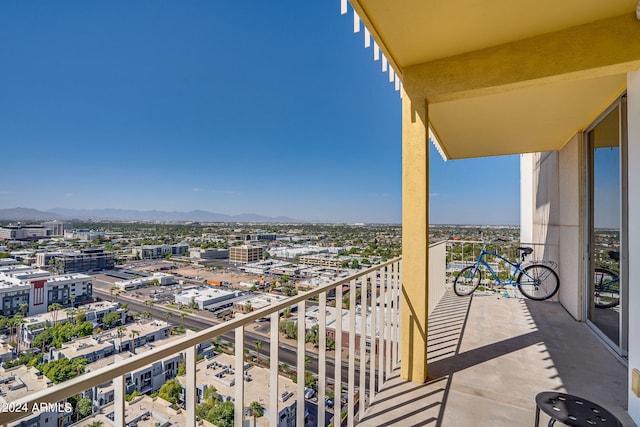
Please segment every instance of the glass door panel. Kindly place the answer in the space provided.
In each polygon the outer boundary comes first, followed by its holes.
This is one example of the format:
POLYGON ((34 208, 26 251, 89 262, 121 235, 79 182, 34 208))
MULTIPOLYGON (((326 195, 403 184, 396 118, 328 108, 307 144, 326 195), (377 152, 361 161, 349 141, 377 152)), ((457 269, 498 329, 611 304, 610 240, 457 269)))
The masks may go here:
POLYGON ((616 347, 620 348, 621 326, 621 306, 620 302, 621 290, 620 281, 621 215, 621 206, 620 117, 620 106, 617 106, 591 130, 587 134, 590 150, 591 206, 590 225, 589 264, 591 281, 589 288, 588 320, 616 347))

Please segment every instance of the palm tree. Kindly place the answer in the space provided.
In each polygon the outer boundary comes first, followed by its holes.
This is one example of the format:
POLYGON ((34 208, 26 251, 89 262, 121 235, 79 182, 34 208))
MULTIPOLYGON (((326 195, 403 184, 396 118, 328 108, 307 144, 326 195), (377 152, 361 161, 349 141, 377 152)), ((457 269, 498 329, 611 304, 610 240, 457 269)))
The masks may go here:
POLYGON ((124 332, 126 329, 127 328, 121 325, 119 326, 118 326, 116 331, 119 339, 119 352, 122 352, 122 337, 124 336, 124 332))
POLYGON ((62 305, 58 303, 54 303, 48 306, 48 311, 52 312, 52 316, 53 324, 55 325, 57 322, 57 311, 62 308, 62 305))
POLYGON ((75 325, 75 315, 77 314, 77 310, 73 309, 74 308, 70 308, 65 310, 67 317, 67 321, 71 320, 73 324, 74 323, 75 325))
POLYGON ((180 312, 180 316, 182 321, 182 327, 184 330, 185 325, 184 324, 184 320, 187 315, 187 313, 182 312, 181 314, 180 312))
POLYGON ((136 336, 140 336, 140 331, 135 330, 131 330, 130 335, 130 336, 132 339, 132 351, 131 351, 135 356, 135 338, 136 336))
POLYGON ((255 427, 256 423, 256 419, 263 416, 265 412, 265 408, 262 404, 257 401, 254 401, 250 403, 249 408, 251 410, 253 417, 253 424, 255 427))
POLYGON ((87 425, 89 426, 86 427, 103 427, 104 422, 97 420, 99 421, 95 421, 87 425))
POLYGON ((15 330, 16 346, 16 350, 18 354, 20 352, 21 332, 21 325, 25 323, 24 316, 18 313, 17 312, 12 319, 15 330))
POLYGON ((169 320, 173 315, 174 314, 168 311, 166 311, 165 313, 164 311, 164 316, 167 322, 168 324, 169 322, 169 320))
POLYGON ((254 341, 254 343, 256 348, 258 363, 260 360, 260 350, 261 350, 263 346, 263 342, 260 340, 259 340, 254 341))
POLYGON ((19 309, 23 316, 26 316, 29 308, 29 304, 27 303, 22 303, 21 305, 20 303, 19 309))

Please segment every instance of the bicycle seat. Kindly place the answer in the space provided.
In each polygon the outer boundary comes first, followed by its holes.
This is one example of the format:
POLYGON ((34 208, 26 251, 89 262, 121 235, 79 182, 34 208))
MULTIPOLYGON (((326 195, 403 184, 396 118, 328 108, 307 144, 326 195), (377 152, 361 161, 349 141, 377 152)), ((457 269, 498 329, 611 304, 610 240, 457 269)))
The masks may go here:
POLYGON ((533 249, 529 247, 518 247, 519 250, 522 251, 524 256, 531 254, 533 251, 533 249))
POLYGON ((609 251, 608 253, 609 257, 615 261, 618 261, 619 263, 620 256, 619 251, 609 251))

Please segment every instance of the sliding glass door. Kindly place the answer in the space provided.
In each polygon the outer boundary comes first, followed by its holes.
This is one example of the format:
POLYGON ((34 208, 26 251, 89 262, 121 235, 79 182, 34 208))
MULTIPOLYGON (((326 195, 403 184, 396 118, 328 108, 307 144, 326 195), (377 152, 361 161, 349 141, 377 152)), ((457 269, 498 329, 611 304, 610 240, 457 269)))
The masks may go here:
POLYGON ((588 190, 589 200, 588 213, 587 248, 588 252, 586 294, 586 308, 588 323, 621 355, 626 355, 626 336, 627 332, 625 306, 626 285, 621 263, 624 251, 624 201, 626 196, 623 191, 626 172, 623 167, 622 157, 626 129, 625 122, 626 118, 624 98, 620 98, 586 133, 586 141, 588 145, 587 165, 589 186, 588 190))

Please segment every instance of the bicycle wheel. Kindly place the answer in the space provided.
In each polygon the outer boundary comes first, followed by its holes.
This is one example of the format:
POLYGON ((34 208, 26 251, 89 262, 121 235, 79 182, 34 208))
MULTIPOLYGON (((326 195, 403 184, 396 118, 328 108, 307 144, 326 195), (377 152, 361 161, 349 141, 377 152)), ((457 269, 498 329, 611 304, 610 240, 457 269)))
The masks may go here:
POLYGON ((555 271, 546 265, 538 264, 534 264, 526 267, 519 273, 517 280, 521 293, 531 300, 545 300, 552 297, 558 291, 559 285, 559 279, 555 271))
POLYGON ((602 308, 608 308, 613 307, 619 304, 620 293, 619 280, 617 273, 603 268, 595 268, 594 277, 594 284, 595 288, 594 293, 594 299, 595 307, 602 308))
POLYGON ((481 270, 474 265, 463 268, 458 274, 455 279, 453 288, 455 293, 459 296, 464 296, 469 295, 474 292, 479 285, 482 278, 482 274, 481 270))

